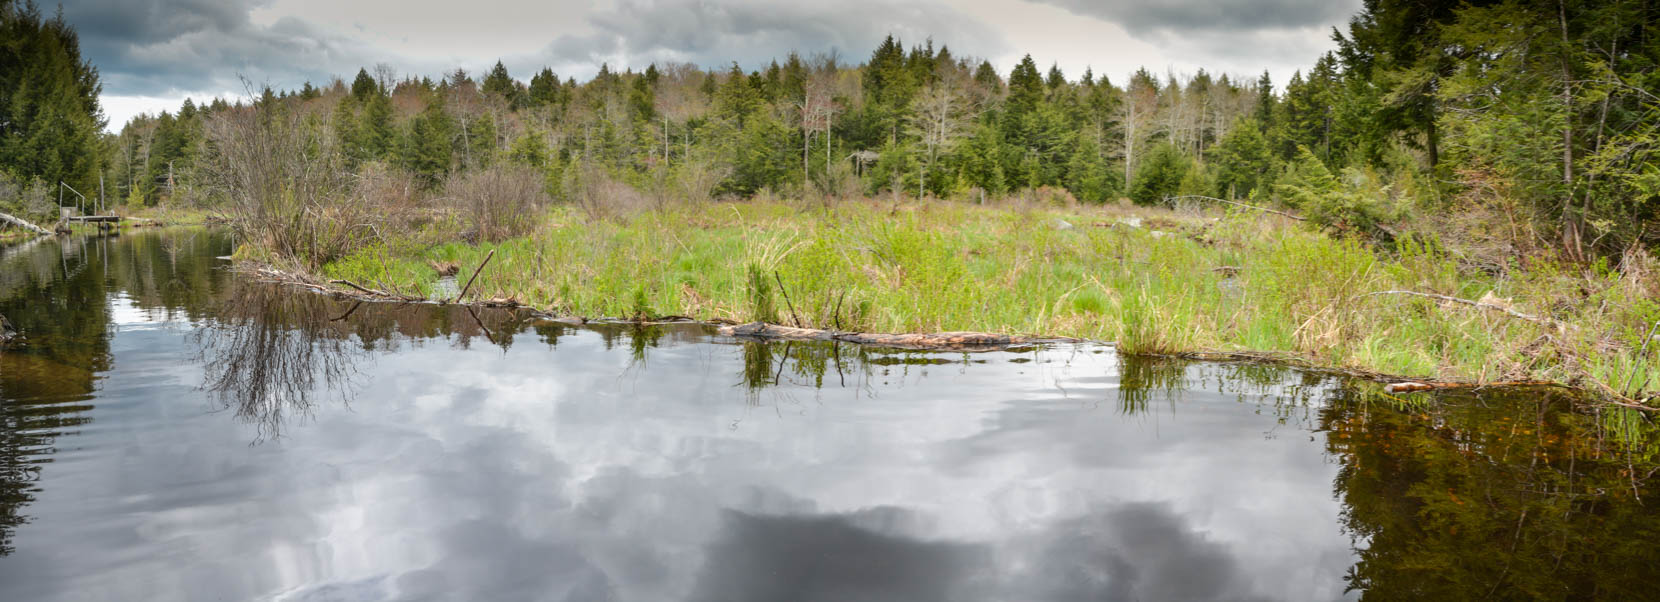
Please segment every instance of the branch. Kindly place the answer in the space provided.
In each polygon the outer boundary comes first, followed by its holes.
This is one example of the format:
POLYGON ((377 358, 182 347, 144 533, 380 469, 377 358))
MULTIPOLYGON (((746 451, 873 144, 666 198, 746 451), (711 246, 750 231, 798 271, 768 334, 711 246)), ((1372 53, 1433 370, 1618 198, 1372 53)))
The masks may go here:
POLYGON ((487 256, 475 270, 460 293, 456 296, 454 301, 460 301, 469 290, 477 276, 481 271, 490 261, 494 255, 495 251, 493 248, 487 256))
POLYGON ((1401 290, 1388 290, 1369 293, 1362 296, 1391 295, 1408 295, 1467 305, 1473 307, 1501 312, 1516 318, 1557 328, 1562 327, 1559 323, 1550 319, 1522 313, 1501 305, 1431 293, 1401 290))

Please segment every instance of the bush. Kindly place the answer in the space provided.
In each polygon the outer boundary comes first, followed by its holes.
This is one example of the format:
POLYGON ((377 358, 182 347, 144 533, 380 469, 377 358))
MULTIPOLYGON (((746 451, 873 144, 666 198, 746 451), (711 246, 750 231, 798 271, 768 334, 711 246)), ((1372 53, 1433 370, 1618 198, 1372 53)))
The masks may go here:
POLYGON ((1341 171, 1341 177, 1333 174, 1307 148, 1300 148, 1298 155, 1281 179, 1278 189, 1284 203, 1301 212, 1310 224, 1342 230, 1355 230, 1374 237, 1388 238, 1386 225, 1402 218, 1405 212, 1405 199, 1397 198, 1374 172, 1349 167, 1341 171))
POLYGON ((446 184, 446 199, 455 204, 470 226, 470 239, 496 242, 526 233, 535 223, 535 219, 548 203, 541 175, 536 169, 520 165, 498 163, 489 167, 452 176, 446 184))
POLYGON ((210 186, 225 196, 236 228, 245 238, 284 259, 292 259, 313 269, 370 243, 385 215, 359 198, 350 196, 350 176, 332 135, 300 112, 280 107, 270 91, 251 107, 229 108, 212 114, 205 127, 212 151, 204 158, 210 186))

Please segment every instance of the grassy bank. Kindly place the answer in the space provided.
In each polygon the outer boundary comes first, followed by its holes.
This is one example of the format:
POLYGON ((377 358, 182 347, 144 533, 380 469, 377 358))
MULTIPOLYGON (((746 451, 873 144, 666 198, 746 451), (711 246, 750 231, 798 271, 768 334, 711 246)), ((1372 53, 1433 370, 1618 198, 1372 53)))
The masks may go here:
POLYGON ((1651 258, 1633 257, 1620 272, 1539 262, 1495 275, 1461 268, 1453 256, 1430 245, 1405 244, 1385 254, 1362 243, 1311 232, 1286 219, 1251 212, 1192 214, 1136 209, 985 208, 955 203, 899 204, 845 203, 828 210, 762 202, 703 204, 596 221, 568 208, 554 208, 530 234, 496 244, 474 245, 406 237, 375 244, 324 266, 325 275, 426 297, 455 294, 434 266, 455 265, 463 281, 492 249, 497 254, 473 287, 479 297, 506 297, 563 314, 612 317, 682 315, 700 319, 764 320, 815 327, 876 332, 984 331, 1113 340, 1126 352, 1283 351, 1318 365, 1416 377, 1480 381, 1545 380, 1576 383, 1633 397, 1660 385, 1660 363, 1639 350, 1660 310, 1651 258), (1396 289, 1484 301, 1482 308, 1403 294, 1373 294, 1396 289), (1519 319, 1502 308, 1537 318, 1519 319))

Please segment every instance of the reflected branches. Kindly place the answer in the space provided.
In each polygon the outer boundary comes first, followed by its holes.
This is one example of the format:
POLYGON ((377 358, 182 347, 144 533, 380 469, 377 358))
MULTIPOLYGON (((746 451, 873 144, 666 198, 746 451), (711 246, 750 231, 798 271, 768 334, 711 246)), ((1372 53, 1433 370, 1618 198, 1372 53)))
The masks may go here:
POLYGON ((199 359, 204 365, 203 387, 221 407, 234 409, 236 417, 257 427, 259 439, 280 437, 284 422, 296 416, 310 417, 316 392, 337 394, 342 402, 349 402, 358 363, 367 352, 352 342, 348 331, 332 327, 331 311, 336 304, 325 297, 284 290, 272 286, 252 285, 237 287, 224 302, 217 317, 195 332, 199 359))

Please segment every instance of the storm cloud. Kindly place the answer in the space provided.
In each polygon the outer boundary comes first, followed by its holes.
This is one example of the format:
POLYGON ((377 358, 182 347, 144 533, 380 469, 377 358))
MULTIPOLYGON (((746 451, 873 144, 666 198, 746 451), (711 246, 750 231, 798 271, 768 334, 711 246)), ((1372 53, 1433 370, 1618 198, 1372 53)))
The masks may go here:
POLYGON ((560 37, 548 46, 548 56, 555 61, 578 63, 618 62, 638 66, 652 62, 688 62, 705 66, 720 66, 735 61, 747 67, 797 51, 806 54, 834 51, 857 63, 889 33, 912 45, 932 39, 980 57, 1005 52, 1008 43, 993 28, 941 3, 883 0, 852 0, 834 3, 797 4, 750 1, 715 3, 698 0, 628 0, 589 16, 590 31, 560 37))
POLYGON ((1358 8, 1354 2, 1325 0, 1164 0, 1153 2, 1126 0, 1034 0, 1060 7, 1077 14, 1094 17, 1121 25, 1134 36, 1142 33, 1240 31, 1323 28, 1343 20, 1358 8))
POLYGON ((781 3, 758 0, 615 0, 597 3, 568 0, 471 0, 463 5, 437 0, 63 0, 63 17, 80 32, 83 52, 103 74, 105 108, 114 129, 135 113, 176 108, 186 95, 242 95, 244 78, 254 85, 296 90, 306 81, 323 86, 336 77, 349 79, 360 68, 386 63, 401 74, 438 77, 458 67, 477 74, 499 59, 521 80, 546 65, 562 75, 586 80, 604 63, 615 69, 642 69, 652 63, 688 63, 719 70, 734 62, 751 71, 795 51, 806 57, 834 53, 845 63, 861 63, 887 34, 911 46, 931 41, 961 57, 985 58, 1005 74, 1028 52, 1042 64, 1056 63, 1074 78, 1088 68, 1117 82, 1139 67, 1190 73, 1197 69, 1253 76, 1268 68, 1279 82, 1330 48, 1329 27, 1341 25, 1359 6, 1359 0, 1166 0, 1154 2, 1071 0, 849 0, 819 3, 781 3))
POLYGON ((84 55, 99 68, 106 92, 121 95, 154 95, 176 90, 222 90, 239 88, 238 76, 246 76, 256 85, 267 83, 283 87, 297 87, 302 81, 325 81, 348 66, 366 62, 374 54, 371 48, 355 40, 292 17, 281 17, 268 24, 257 24, 251 17, 252 11, 270 3, 259 0, 77 0, 63 4, 63 17, 79 30, 84 55))

